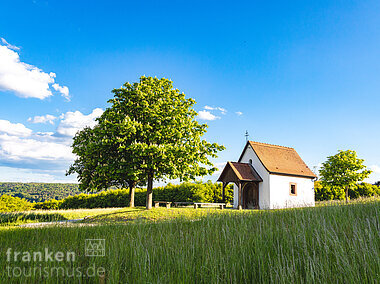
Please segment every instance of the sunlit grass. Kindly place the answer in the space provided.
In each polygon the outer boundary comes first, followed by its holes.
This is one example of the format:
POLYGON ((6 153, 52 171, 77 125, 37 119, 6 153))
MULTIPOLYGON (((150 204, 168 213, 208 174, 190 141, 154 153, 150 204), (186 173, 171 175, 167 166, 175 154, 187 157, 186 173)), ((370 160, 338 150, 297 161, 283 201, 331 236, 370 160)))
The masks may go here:
MULTIPOLYGON (((133 209, 120 209, 109 216, 101 215, 96 218, 98 225, 93 227, 68 227, 14 228, 0 231, 1 255, 5 255, 7 248, 19 251, 40 251, 47 247, 55 251, 74 251, 77 256, 76 263, 58 262, 41 263, 49 267, 56 266, 69 268, 75 266, 85 267, 93 264, 104 267, 106 271, 106 283, 289 283, 376 283, 380 277, 380 201, 375 201, 338 206, 333 205, 324 207, 261 211, 171 209, 160 208, 149 212, 141 208, 133 209), (102 257, 84 257, 84 247, 85 239, 106 239, 106 255, 102 257), (140 222, 137 216, 144 217, 140 214, 151 214, 158 217, 140 222), (163 212, 177 216, 177 218, 159 219, 163 212), (134 222, 129 222, 130 215, 137 217, 134 222), (116 224, 106 221, 119 220, 116 224)), ((0 283, 30 283, 47 282, 52 283, 63 282, 76 283, 80 282, 99 283, 99 279, 83 279, 46 278, 42 281, 38 278, 7 278, 6 268, 9 264, 3 256, 0 260, 0 283)), ((40 263, 19 263, 26 267, 41 265, 40 263)))
POLYGON ((0 213, 0 226, 5 226, 18 225, 27 223, 44 222, 49 222, 69 220, 76 219, 81 219, 85 217, 89 217, 95 215, 111 213, 120 211, 122 208, 102 208, 98 209, 81 209, 59 210, 38 210, 19 212, 4 212, 0 213))
POLYGON ((349 205, 361 203, 361 204, 366 203, 371 203, 380 201, 380 196, 374 196, 370 197, 360 197, 355 199, 349 200, 348 204, 347 204, 345 200, 333 200, 317 201, 315 202, 315 206, 319 207, 320 206, 331 206, 341 205, 349 205))

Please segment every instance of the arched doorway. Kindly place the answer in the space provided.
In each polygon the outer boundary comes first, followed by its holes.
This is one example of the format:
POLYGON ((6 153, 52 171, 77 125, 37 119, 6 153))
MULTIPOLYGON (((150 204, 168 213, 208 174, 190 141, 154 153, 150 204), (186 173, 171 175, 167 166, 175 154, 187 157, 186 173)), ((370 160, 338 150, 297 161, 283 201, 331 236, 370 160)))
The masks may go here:
POLYGON ((256 182, 249 182, 244 186, 243 191, 243 208, 246 209, 259 209, 259 184, 256 182))

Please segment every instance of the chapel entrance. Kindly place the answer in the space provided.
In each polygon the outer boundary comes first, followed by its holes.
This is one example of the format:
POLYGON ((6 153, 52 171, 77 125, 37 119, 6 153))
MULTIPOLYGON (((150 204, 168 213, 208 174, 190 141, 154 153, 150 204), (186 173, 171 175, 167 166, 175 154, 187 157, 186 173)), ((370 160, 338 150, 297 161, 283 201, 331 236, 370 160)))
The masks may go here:
POLYGON ((246 209, 259 209, 259 184, 256 182, 250 182, 245 185, 243 191, 243 208, 246 209))
POLYGON ((238 190, 234 195, 235 208, 240 209, 259 209, 259 183, 263 181, 262 179, 250 163, 227 162, 227 164, 223 170, 218 180, 223 183, 222 190, 222 196, 223 204, 225 201, 225 189, 228 183, 232 182, 236 185, 238 190))

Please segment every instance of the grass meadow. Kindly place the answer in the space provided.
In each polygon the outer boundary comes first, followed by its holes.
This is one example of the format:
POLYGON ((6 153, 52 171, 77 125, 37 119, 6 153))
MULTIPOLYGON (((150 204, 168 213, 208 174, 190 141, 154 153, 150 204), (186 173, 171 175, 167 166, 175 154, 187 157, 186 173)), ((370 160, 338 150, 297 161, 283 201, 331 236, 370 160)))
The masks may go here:
MULTIPOLYGON (((246 210, 241 211, 231 210, 193 209, 189 208, 175 209, 158 208, 147 211, 140 208, 132 209, 115 209, 94 214, 79 226, 54 226, 31 228, 8 227, 2 226, 0 230, 0 277, 1 283, 270 283, 377 283, 380 278, 380 202, 377 198, 363 202, 359 202, 348 205, 342 203, 322 204, 314 208, 306 208, 264 211, 246 210), (73 252, 76 259, 28 259, 27 254, 31 255, 35 252, 44 252, 47 248, 49 252, 73 252), (86 256, 86 239, 105 239, 105 256, 86 256), (15 259, 14 255, 16 251, 21 253, 15 259), (7 259, 7 253, 10 249, 10 259, 7 259)), ((71 212, 72 219, 79 217, 71 212)))
POLYGON ((121 208, 102 208, 100 209, 79 209, 57 210, 36 210, 20 212, 0 212, 0 227, 5 227, 15 226, 23 224, 41 222, 49 222, 71 220, 76 219, 80 219, 93 216, 113 213, 122 210, 121 208))

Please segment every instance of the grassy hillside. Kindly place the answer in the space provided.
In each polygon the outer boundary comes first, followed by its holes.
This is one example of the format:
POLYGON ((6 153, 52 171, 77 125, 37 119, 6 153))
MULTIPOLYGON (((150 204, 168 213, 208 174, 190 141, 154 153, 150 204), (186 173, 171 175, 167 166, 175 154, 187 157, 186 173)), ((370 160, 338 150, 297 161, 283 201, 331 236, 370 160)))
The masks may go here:
MULTIPOLYGON (((219 283, 261 283, 265 282, 280 283, 375 283, 380 277, 380 239, 379 235, 380 205, 379 199, 364 203, 359 203, 348 205, 329 205, 313 208, 261 211, 211 210, 179 209, 167 211, 179 213, 172 219, 149 218, 160 215, 167 209, 161 208, 147 212, 141 209, 113 212, 104 212, 92 219, 97 223, 73 227, 24 228, 0 229, 1 255, 5 256, 8 247, 15 251, 44 251, 46 247, 51 251, 73 251, 76 256, 75 261, 24 262, 20 261, 7 262, 5 257, 0 259, 0 283, 37 283, 41 278, 38 273, 28 277, 8 277, 7 266, 18 266, 26 269, 41 266, 48 270, 58 267, 69 273, 74 268, 83 269, 93 266, 106 269, 104 276, 87 277, 82 275, 69 278, 58 277, 60 282, 79 283, 219 283), (86 239, 105 239, 105 256, 89 257, 84 256, 86 239)), ((45 276, 43 281, 56 284, 58 278, 45 276)))
POLYGON ((78 188, 78 184, 72 184, 50 183, 20 183, 4 182, 0 182, 0 196, 5 194, 23 198, 31 202, 41 202, 46 200, 55 199, 59 200, 64 198, 70 195, 74 195, 80 193, 78 188))

